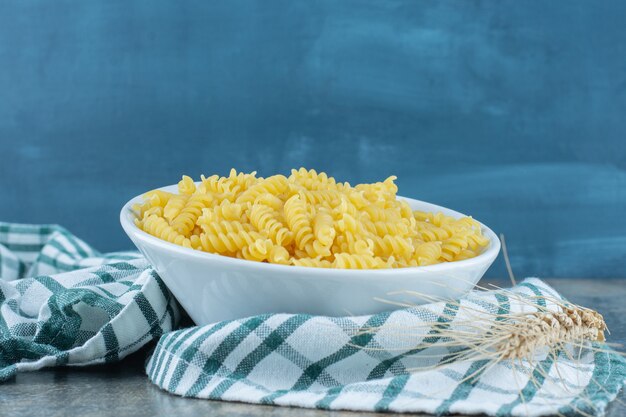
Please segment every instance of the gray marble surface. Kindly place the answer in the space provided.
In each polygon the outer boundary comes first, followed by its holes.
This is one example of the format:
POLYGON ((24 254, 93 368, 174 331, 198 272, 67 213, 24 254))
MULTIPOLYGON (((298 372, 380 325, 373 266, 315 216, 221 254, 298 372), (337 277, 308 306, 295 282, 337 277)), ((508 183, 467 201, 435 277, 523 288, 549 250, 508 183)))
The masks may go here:
MULTIPOLYGON (((167 393, 152 385, 144 374, 144 362, 147 352, 143 350, 112 366, 50 369, 37 372, 20 374, 13 380, 0 386, 0 416, 17 416, 50 417, 74 415, 83 417, 98 416, 197 416, 201 415, 224 416, 287 416, 320 417, 324 416, 345 417, 357 415, 350 412, 337 412, 242 404, 181 398, 167 393)), ((599 310, 604 316, 611 330, 610 342, 626 344, 626 281, 601 279, 559 279, 547 281, 572 301, 599 310)), ((607 416, 621 417, 626 415, 626 395, 623 390, 618 397, 622 403, 614 402, 610 405, 607 416)), ((373 416, 382 414, 367 414, 373 416)))

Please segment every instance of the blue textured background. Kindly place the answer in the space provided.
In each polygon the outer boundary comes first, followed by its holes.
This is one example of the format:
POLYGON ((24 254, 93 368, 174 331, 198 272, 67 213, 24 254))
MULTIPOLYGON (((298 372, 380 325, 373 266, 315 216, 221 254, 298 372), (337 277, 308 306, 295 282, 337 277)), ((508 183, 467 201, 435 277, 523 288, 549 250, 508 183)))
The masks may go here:
MULTIPOLYGON (((506 236, 516 275, 625 277, 626 250, 626 1, 480 2, 223 1, 96 1, 0 2, 0 219, 5 221, 61 223, 103 251, 131 247, 118 224, 118 210, 128 198, 151 188, 176 182, 180 174, 227 173, 230 166, 267 175, 303 165, 322 170, 349 182, 373 181, 396 173, 402 194, 444 205, 471 214, 506 236)), ((501 257, 488 275, 506 275, 501 257)))

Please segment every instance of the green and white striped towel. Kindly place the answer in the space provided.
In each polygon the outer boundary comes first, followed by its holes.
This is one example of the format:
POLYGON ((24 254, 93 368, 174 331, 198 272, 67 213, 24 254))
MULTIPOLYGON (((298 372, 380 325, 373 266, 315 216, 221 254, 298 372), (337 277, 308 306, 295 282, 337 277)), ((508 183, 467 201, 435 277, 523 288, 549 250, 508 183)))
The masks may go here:
MULTIPOLYGON (((437 335, 442 328, 451 328, 475 312, 507 313, 529 308, 502 292, 473 292, 458 303, 437 303, 370 316, 334 318, 303 315, 271 314, 173 331, 178 321, 178 306, 158 276, 137 253, 100 254, 59 226, 0 225, 0 289, 0 379, 7 379, 17 371, 38 369, 45 366, 94 364, 119 360, 152 340, 160 339, 146 367, 149 380, 167 391, 183 396, 255 403, 345 410, 512 415, 576 415, 579 411, 600 416, 623 385, 626 375, 626 362, 616 354, 590 349, 576 353, 581 357, 573 363, 565 353, 556 360, 545 353, 533 365, 504 363, 485 369, 486 361, 456 362, 427 371, 410 372, 412 368, 438 363, 452 353, 437 335), (408 335, 406 330, 432 321, 438 323, 427 338, 408 335), (555 381, 564 377, 566 384, 555 381)), ((526 280, 511 291, 530 297, 543 294, 558 297, 554 290, 538 279, 526 280)))
POLYGON ((626 376, 625 361, 616 354, 586 349, 578 353, 562 352, 557 361, 545 351, 532 364, 503 362, 493 366, 486 360, 455 362, 433 369, 433 365, 444 363, 459 350, 446 347, 447 341, 439 335, 451 329, 464 330, 479 317, 485 320, 496 320, 493 315, 538 310, 529 306, 535 296, 544 295, 561 299, 553 289, 538 279, 528 279, 509 291, 473 292, 457 302, 443 302, 368 316, 335 318, 303 315, 271 314, 176 331, 163 336, 147 366, 148 377, 161 388, 183 396, 267 404, 341 410, 479 414, 533 416, 557 414, 574 415, 581 411, 594 415, 602 414, 608 401, 616 396, 626 376))
POLYGON ((88 365, 118 361, 165 333, 175 329, 179 320, 179 306, 162 281, 143 258, 136 252, 102 255, 61 227, 53 225, 40 226, 0 223, 0 381, 10 378, 18 371, 36 370, 43 367, 67 365, 88 365))

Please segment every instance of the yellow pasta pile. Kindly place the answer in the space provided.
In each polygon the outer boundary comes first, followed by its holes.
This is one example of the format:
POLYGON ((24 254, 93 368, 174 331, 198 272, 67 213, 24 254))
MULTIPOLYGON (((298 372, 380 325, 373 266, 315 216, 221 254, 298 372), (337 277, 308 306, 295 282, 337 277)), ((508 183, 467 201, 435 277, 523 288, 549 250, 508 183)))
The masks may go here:
POLYGON ((352 185, 341 183, 323 173, 302 168, 292 171, 290 176, 276 175, 266 178, 257 177, 255 172, 248 174, 238 173, 233 169, 227 177, 216 176, 202 177, 198 185, 187 175, 178 184, 178 194, 157 190, 146 193, 142 204, 132 207, 137 213, 136 225, 146 232, 175 244, 212 253, 249 260, 281 264, 314 267, 365 269, 422 266, 465 259, 477 256, 490 241, 482 235, 479 223, 469 217, 457 219, 438 213, 414 212, 406 202, 396 199, 397 188, 393 176, 380 183, 352 185))

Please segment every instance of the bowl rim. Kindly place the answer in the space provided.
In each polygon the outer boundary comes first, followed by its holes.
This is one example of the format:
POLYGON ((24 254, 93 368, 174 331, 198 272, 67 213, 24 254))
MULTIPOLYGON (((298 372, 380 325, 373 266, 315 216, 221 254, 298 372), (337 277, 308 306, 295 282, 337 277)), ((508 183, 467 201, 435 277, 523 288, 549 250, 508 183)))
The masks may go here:
MULTIPOLYGON (((397 275, 420 272, 443 272, 485 263, 489 265, 494 261, 499 253, 501 245, 499 238, 489 227, 477 220, 481 227, 484 235, 489 238, 490 244, 483 252, 476 257, 458 261, 440 263, 432 265, 411 267, 376 269, 356 269, 326 268, 278 264, 253 261, 220 255, 189 248, 174 244, 147 233, 137 227, 131 218, 136 216, 132 208, 135 203, 143 202, 143 193, 132 198, 124 204, 120 212, 120 223, 125 232, 135 244, 133 237, 138 238, 148 244, 160 247, 185 256, 226 263, 249 268, 262 268, 271 271, 281 272, 305 270, 309 273, 324 275, 331 273, 352 276, 356 273, 360 276, 365 274, 374 276, 397 275)), ((460 217, 467 215, 448 208, 424 201, 397 195, 399 199, 427 205, 436 210, 446 212, 451 215, 460 217)), ((177 183, 155 189, 171 192, 176 189, 177 183)))

